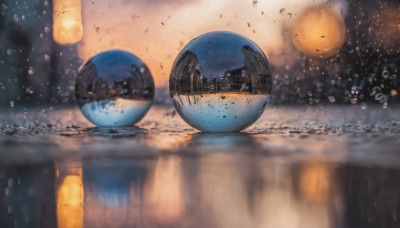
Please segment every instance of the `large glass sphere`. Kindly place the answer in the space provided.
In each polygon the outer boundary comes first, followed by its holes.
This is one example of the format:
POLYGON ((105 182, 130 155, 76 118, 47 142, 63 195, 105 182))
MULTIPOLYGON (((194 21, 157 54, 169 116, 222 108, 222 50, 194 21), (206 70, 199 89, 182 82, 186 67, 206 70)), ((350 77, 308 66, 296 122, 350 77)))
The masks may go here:
POLYGON ((139 121, 146 113, 151 106, 154 94, 154 84, 152 76, 146 65, 137 57, 129 52, 118 50, 113 50, 100 53, 90 59, 80 67, 76 80, 75 95, 82 112, 86 118, 97 126, 112 127, 129 126, 139 121))
POLYGON ((210 132, 229 132, 242 130, 254 123, 262 114, 268 102, 272 86, 271 75, 267 58, 258 46, 250 40, 238 34, 224 31, 217 31, 204 34, 196 38, 184 47, 175 60, 169 80, 170 91, 173 102, 180 116, 189 124, 198 130, 210 132))

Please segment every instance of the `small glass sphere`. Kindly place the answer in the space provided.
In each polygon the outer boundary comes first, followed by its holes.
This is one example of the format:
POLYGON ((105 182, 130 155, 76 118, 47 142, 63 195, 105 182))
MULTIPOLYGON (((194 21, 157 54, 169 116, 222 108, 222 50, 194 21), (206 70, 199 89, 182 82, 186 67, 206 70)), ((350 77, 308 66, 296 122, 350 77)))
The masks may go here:
POLYGON ((238 34, 224 31, 217 31, 204 34, 196 38, 184 47, 175 60, 169 80, 170 93, 174 104, 181 117, 191 126, 201 131, 212 132, 230 132, 242 130, 254 123, 262 114, 268 102, 272 86, 272 80, 268 60, 260 48, 252 41, 238 34))
POLYGON ((129 52, 118 50, 112 50, 98 54, 90 59, 80 67, 76 81, 75 91, 76 99, 85 117, 95 125, 103 127, 114 127, 129 126, 141 120, 151 106, 154 94, 154 84, 152 76, 146 65, 137 57, 129 52))

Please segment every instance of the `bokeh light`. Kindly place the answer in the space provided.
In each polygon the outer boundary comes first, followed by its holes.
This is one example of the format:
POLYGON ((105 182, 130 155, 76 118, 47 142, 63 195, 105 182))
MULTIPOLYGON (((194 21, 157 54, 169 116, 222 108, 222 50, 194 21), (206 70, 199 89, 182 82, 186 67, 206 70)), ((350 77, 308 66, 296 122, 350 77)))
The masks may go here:
POLYGON ((81 0, 54 0, 53 15, 53 38, 57 43, 62 44, 71 44, 79 42, 82 38, 83 34, 83 30, 81 14, 81 0))
POLYGON ((297 49, 310 56, 325 58, 336 54, 344 42, 346 30, 345 24, 343 18, 332 10, 328 8, 323 8, 317 7, 306 11, 294 25, 292 30, 293 42, 297 49))

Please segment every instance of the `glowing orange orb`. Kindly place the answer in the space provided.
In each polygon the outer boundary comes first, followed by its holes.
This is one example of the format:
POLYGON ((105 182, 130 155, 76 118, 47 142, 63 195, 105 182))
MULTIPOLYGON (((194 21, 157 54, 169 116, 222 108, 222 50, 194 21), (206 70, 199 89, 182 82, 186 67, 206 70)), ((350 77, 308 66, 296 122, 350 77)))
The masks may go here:
POLYGON ((53 11, 53 38, 57 43, 62 44, 73 44, 79 42, 82 38, 83 34, 83 30, 81 14, 81 0, 54 0, 53 3, 54 4, 53 11))
POLYGON ((346 29, 343 18, 330 10, 326 9, 313 8, 302 15, 298 21, 294 24, 292 32, 294 44, 298 50, 310 56, 324 58, 331 56, 337 53, 344 42, 346 29))

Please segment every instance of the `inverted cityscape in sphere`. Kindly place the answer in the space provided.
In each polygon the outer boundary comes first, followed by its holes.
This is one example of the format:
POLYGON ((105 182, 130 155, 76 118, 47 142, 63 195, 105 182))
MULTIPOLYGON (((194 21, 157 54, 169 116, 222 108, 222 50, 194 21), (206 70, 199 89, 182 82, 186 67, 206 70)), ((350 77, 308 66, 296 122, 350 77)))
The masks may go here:
POLYGON ((194 39, 180 52, 173 65, 169 83, 172 100, 178 112, 185 121, 193 127, 199 130, 209 132, 230 132, 242 130, 254 123, 262 114, 268 102, 272 86, 272 80, 268 60, 259 47, 252 41, 236 33, 223 31, 217 31, 204 34, 194 39))
POLYGON ((154 94, 154 84, 152 76, 146 65, 136 56, 128 52, 117 50, 112 50, 101 53, 95 56, 85 63, 79 70, 76 82, 75 95, 82 112, 88 120, 98 126, 107 127, 117 127, 133 125, 143 117, 151 106, 154 94))

